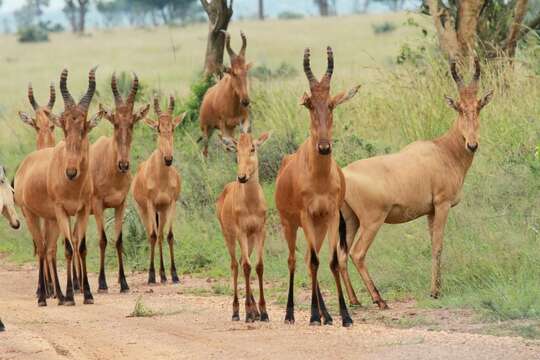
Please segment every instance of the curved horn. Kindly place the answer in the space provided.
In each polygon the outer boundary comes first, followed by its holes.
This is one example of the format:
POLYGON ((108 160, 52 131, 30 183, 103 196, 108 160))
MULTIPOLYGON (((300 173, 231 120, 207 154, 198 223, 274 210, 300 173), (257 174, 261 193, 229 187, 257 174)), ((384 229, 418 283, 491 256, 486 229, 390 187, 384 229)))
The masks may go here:
POLYGON ((28 98, 34 110, 37 111, 39 108, 39 106, 34 96, 32 85, 33 84, 29 83, 28 88, 28 98))
POLYGON ((67 83, 68 71, 69 70, 65 69, 62 72, 60 82, 60 88, 64 103, 66 107, 71 106, 75 106, 75 102, 68 89, 67 88, 67 83))
POLYGON ((154 97, 154 109, 158 117, 161 116, 161 110, 158 98, 156 97, 154 97))
POLYGON ((478 57, 475 57, 474 60, 475 67, 475 71, 472 82, 475 85, 477 85, 479 81, 481 73, 480 63, 478 57))
POLYGON ((50 86, 50 94, 49 101, 47 107, 51 110, 53 109, 56 99, 56 94, 55 87, 54 83, 51 83, 50 86))
POLYGON ((451 67, 451 72, 452 76, 458 87, 458 89, 461 89, 464 85, 463 80, 457 71, 456 64, 455 60, 451 60, 450 69, 451 67))
POLYGON ((117 81, 116 74, 115 71, 112 75, 111 80, 111 87, 114 97, 115 103, 117 107, 122 105, 123 104, 123 100, 121 95, 120 94, 117 85, 117 81))
POLYGON ((314 76, 310 66, 310 50, 309 48, 305 48, 304 55, 303 63, 304 71, 308 80, 310 84, 310 86, 314 85, 317 81, 314 76))
POLYGON ((244 32, 242 31, 240 31, 240 35, 242 40, 242 47, 240 51, 240 55, 243 56, 245 56, 245 53, 247 45, 247 38, 244 32))
POLYGON ((127 102, 128 104, 133 105, 135 101, 136 96, 139 88, 139 80, 136 74, 136 73, 133 72, 133 77, 131 90, 129 96, 128 94, 127 102))
POLYGON ((175 105, 175 101, 174 96, 170 95, 169 102, 169 106, 168 111, 170 115, 172 115, 174 110, 175 105))
POLYGON ((327 68, 325 76, 326 81, 329 83, 332 77, 334 68, 334 64, 333 51, 331 47, 329 46, 327 46, 327 68))
POLYGON ((221 30, 225 35, 225 42, 227 51, 231 59, 237 56, 236 54, 231 47, 230 42, 230 35, 227 31, 223 30, 221 30))
POLYGON ((95 92, 96 86, 95 71, 96 73, 97 66, 93 68, 92 68, 89 73, 89 81, 88 88, 86 93, 81 99, 79 102, 79 106, 85 111, 87 111, 90 105, 92 99, 95 92))

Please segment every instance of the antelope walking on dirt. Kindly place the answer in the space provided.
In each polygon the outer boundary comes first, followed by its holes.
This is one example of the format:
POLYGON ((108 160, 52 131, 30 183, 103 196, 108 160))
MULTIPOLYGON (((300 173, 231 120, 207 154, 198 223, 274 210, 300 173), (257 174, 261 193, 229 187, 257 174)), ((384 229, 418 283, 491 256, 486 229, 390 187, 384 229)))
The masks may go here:
POLYGON ((116 110, 113 112, 100 105, 100 109, 104 116, 114 127, 114 133, 112 137, 100 137, 90 148, 90 163, 94 188, 92 199, 92 209, 97 225, 97 230, 100 235, 100 258, 99 291, 105 293, 108 289, 105 272, 105 252, 107 244, 107 239, 104 227, 104 209, 115 208, 115 236, 119 270, 118 277, 121 293, 129 290, 124 271, 123 260, 123 251, 122 228, 127 196, 131 185, 130 162, 130 154, 134 125, 140 120, 146 117, 150 106, 148 105, 134 113, 135 99, 139 85, 138 77, 134 74, 130 93, 125 102, 119 92, 116 77, 114 73, 111 82, 111 86, 114 97, 116 110))
POLYGON ((252 322, 256 320, 269 321, 263 289, 263 278, 264 266, 263 261, 265 234, 266 213, 267 209, 263 191, 259 181, 258 158, 257 154, 258 150, 270 137, 270 133, 264 133, 255 141, 249 133, 242 133, 238 140, 224 137, 223 141, 228 148, 237 152, 238 171, 237 180, 227 184, 216 202, 218 220, 220 221, 222 231, 231 259, 231 269, 233 278, 234 296, 232 321, 239 321, 238 282, 238 262, 236 258, 236 242, 238 241, 241 253, 241 261, 246 283, 246 299, 245 304, 246 322, 252 322), (252 292, 250 279, 251 269, 250 256, 255 246, 257 253, 256 271, 258 276, 260 293, 258 310, 252 292))
POLYGON ((171 95, 167 112, 161 111, 158 99, 154 99, 154 107, 158 119, 154 121, 146 118, 144 122, 158 133, 157 147, 147 160, 140 164, 134 179, 132 187, 133 194, 141 220, 145 227, 150 244, 150 263, 148 284, 156 283, 154 262, 156 241, 158 243, 160 254, 160 277, 162 283, 167 281, 165 271, 163 257, 163 245, 164 231, 166 231, 171 260, 170 269, 172 281, 177 284, 179 281, 174 260, 174 254, 173 250, 174 240, 172 225, 174 220, 176 205, 181 189, 181 177, 173 166, 173 131, 181 122, 186 114, 173 118, 174 99, 171 95))
POLYGON ((226 48, 230 58, 231 66, 224 69, 225 75, 219 82, 207 91, 203 99, 200 110, 200 125, 202 132, 202 136, 198 141, 202 140, 204 148, 203 152, 204 156, 208 156, 208 150, 209 140, 214 130, 219 129, 221 133, 222 137, 234 138, 234 130, 240 123, 244 128, 248 121, 249 113, 248 109, 250 102, 248 90, 248 72, 251 67, 251 63, 246 63, 245 54, 247 43, 246 35, 241 31, 242 47, 238 55, 233 51, 230 44, 230 35, 226 32, 226 48))
POLYGON ((89 146, 88 133, 98 124, 101 114, 97 114, 91 120, 87 120, 88 107, 96 90, 95 68, 90 71, 88 89, 77 105, 67 89, 68 70, 64 70, 61 76, 60 87, 65 106, 65 110, 55 124, 63 130, 65 139, 53 148, 42 149, 28 155, 21 164, 15 176, 15 201, 22 209, 31 235, 38 250, 39 262, 39 278, 38 305, 46 306, 44 275, 45 255, 51 267, 55 291, 59 304, 75 305, 72 278, 72 263, 74 254, 76 254, 75 260, 80 259, 81 267, 80 277, 86 305, 94 302, 89 286, 86 268, 86 241, 84 236, 90 212, 90 204, 92 192, 92 181, 89 169, 89 146), (67 283, 66 296, 64 297, 59 285, 56 262, 56 236, 43 236, 40 225, 40 219, 55 220, 64 238, 67 274, 67 283), (73 215, 77 218, 72 232, 70 220, 73 215), (55 241, 51 244, 46 244, 45 240, 55 241))
MULTIPOLYGON (((432 141, 417 141, 407 146, 398 153, 365 159, 354 162, 343 169, 346 182, 345 202, 341 210, 340 243, 345 253, 350 252, 351 257, 373 301, 381 309, 387 308, 367 270, 365 259, 368 250, 383 223, 396 224, 408 222, 423 216, 427 215, 432 244, 432 269, 431 296, 435 298, 439 297, 441 284, 440 265, 442 250, 444 229, 450 208, 459 203, 464 180, 479 145, 479 112, 491 100, 493 92, 489 91, 478 100, 477 95, 479 86, 480 70, 479 60, 475 58, 475 72, 471 83, 467 86, 457 71, 455 62, 451 62, 451 73, 457 85, 459 101, 446 97, 447 104, 458 112, 457 120, 447 133, 432 141)), ((346 273, 347 256, 340 257, 340 269, 346 273)), ((357 300, 349 282, 348 286, 350 299, 357 300)))
POLYGON ((319 263, 318 255, 325 237, 329 233, 331 261, 330 266, 336 282, 343 326, 350 326, 352 322, 343 297, 338 266, 337 252, 339 213, 345 194, 345 182, 341 170, 331 155, 332 149, 332 137, 333 111, 337 106, 350 99, 357 93, 359 86, 333 97, 330 94, 330 84, 334 66, 332 49, 327 47, 328 60, 327 71, 320 82, 315 79, 310 66, 310 51, 306 49, 304 55, 304 70, 310 85, 311 95, 304 94, 300 102, 310 111, 310 136, 294 154, 286 156, 283 160, 276 181, 276 206, 279 212, 284 235, 287 241, 289 250, 288 264, 290 276, 285 323, 294 323, 294 284, 296 239, 298 227, 302 227, 307 241, 306 259, 310 272, 312 282, 311 325, 321 325, 321 312, 326 324, 332 324, 332 319, 326 308, 318 283, 317 274, 319 263))

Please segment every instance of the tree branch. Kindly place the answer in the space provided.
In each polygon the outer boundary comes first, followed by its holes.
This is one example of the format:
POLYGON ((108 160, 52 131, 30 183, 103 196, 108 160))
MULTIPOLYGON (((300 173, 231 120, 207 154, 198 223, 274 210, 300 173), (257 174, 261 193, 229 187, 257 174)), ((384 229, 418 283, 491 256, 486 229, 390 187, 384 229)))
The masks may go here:
POLYGON ((206 12, 208 13, 209 11, 210 3, 206 0, 200 0, 201 4, 206 12))
POLYGON ((510 58, 513 58, 515 54, 515 51, 524 18, 526 14, 527 8, 528 0, 517 0, 514 10, 514 17, 506 40, 505 51, 510 58))

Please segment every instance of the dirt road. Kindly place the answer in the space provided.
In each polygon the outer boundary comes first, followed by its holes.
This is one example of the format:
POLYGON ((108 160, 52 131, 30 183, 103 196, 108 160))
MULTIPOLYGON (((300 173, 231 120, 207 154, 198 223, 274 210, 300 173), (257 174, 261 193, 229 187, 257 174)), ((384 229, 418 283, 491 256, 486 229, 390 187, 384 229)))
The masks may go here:
MULTIPOLYGON (((297 311, 297 325, 289 326, 282 323, 283 311, 282 306, 271 304, 269 308, 270 323, 231 323, 230 318, 230 298, 226 296, 191 296, 187 288, 200 286, 201 280, 184 278, 181 285, 146 286, 144 274, 131 276, 128 280, 133 290, 128 294, 119 295, 117 286, 112 286, 108 294, 95 294, 95 305, 82 305, 81 295, 77 295, 75 307, 57 306, 55 301, 51 299, 48 307, 38 308, 34 298, 36 271, 30 266, 22 267, 3 264, 0 268, 0 315, 8 330, 0 334, 0 359, 246 359, 435 359, 540 359, 540 343, 517 338, 412 329, 403 330, 357 321, 351 329, 344 329, 337 324, 333 326, 311 327, 307 325, 308 315, 306 311, 297 311), (152 317, 129 317, 139 296, 147 307, 159 313, 152 317)), ((94 287, 97 279, 91 278, 91 283, 94 287)), ((353 317, 356 321, 362 309, 353 317)), ((110 284, 114 278, 111 273, 110 284)), ((337 316, 334 323, 339 323, 337 316)))

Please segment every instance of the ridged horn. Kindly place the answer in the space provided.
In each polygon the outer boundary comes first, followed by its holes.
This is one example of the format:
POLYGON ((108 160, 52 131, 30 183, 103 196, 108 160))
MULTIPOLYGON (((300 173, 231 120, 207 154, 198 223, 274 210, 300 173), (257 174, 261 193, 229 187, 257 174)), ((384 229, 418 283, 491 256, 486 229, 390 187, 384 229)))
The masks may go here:
POLYGON ((481 73, 481 69, 479 59, 480 58, 476 57, 474 59, 475 68, 475 72, 473 76, 472 84, 477 85, 479 81, 481 73))
POLYGON ((240 51, 240 55, 243 56, 245 56, 245 53, 247 45, 247 38, 244 32, 242 31, 240 31, 240 35, 242 40, 242 47, 240 51))
POLYGON ((160 106, 159 101, 157 97, 154 97, 154 107, 155 113, 156 113, 158 117, 162 114, 160 106))
POLYGON ((126 102, 132 106, 134 104, 135 100, 139 87, 139 80, 135 72, 133 72, 133 77, 131 90, 129 94, 126 102))
POLYGON ((462 79, 457 70, 456 62, 455 60, 451 60, 451 62, 450 67, 452 76, 458 87, 458 89, 460 89, 464 87, 463 79, 462 79))
POLYGON ((39 110, 39 106, 36 100, 35 99, 33 90, 32 85, 33 84, 29 83, 28 88, 28 98, 30 103, 35 111, 39 110))
POLYGON ((334 62, 333 51, 331 47, 327 45, 327 68, 325 76, 326 82, 330 83, 333 74, 334 68, 334 62))
POLYGON ((223 30, 221 30, 225 35, 225 42, 227 51, 231 59, 237 56, 233 49, 231 48, 230 39, 231 38, 229 33, 227 31, 223 30))
POLYGON ((111 87, 113 94, 116 106, 118 107, 122 105, 123 104, 123 100, 121 94, 120 94, 118 89, 117 82, 116 74, 115 71, 112 75, 111 80, 111 87))
POLYGON ((54 83, 51 83, 50 86, 50 94, 49 101, 47 106, 49 110, 52 110, 54 106, 56 99, 56 92, 54 83))
POLYGON ((310 50, 309 48, 305 48, 303 62, 304 71, 309 82, 310 86, 315 85, 317 82, 313 73, 311 69, 310 62, 310 50))
POLYGON ((170 115, 172 115, 174 110, 175 105, 175 101, 174 96, 170 95, 169 102, 169 106, 168 111, 170 115))
POLYGON ((87 111, 89 107, 94 94, 96 89, 96 83, 95 74, 97 67, 97 66, 90 70, 88 78, 89 78, 88 87, 87 91, 84 96, 80 100, 78 105, 85 111, 87 111))
POLYGON ((75 102, 68 89, 67 88, 68 69, 64 69, 61 74, 60 83, 60 88, 61 92, 64 102, 65 107, 75 106, 75 102))

